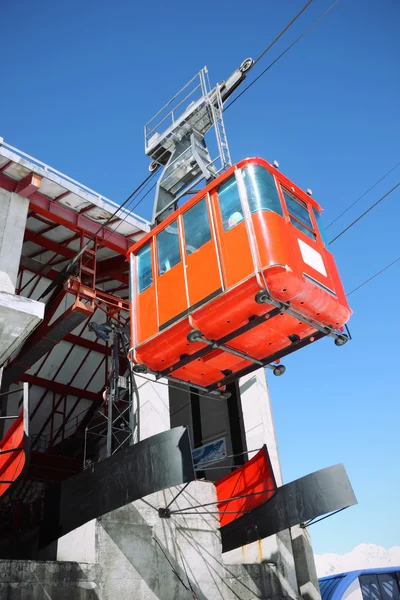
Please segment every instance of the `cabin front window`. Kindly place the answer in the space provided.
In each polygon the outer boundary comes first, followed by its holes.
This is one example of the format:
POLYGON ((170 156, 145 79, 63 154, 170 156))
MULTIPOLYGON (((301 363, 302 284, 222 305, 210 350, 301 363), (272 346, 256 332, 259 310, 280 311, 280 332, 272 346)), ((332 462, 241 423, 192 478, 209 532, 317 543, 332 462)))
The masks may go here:
POLYGON ((206 199, 204 198, 183 214, 184 230, 185 234, 186 254, 189 255, 199 249, 206 243, 211 240, 211 234, 207 209, 206 199))
POLYGON ((314 240, 317 238, 313 231, 314 229, 306 203, 296 198, 286 190, 282 190, 291 223, 297 228, 309 237, 314 240))
POLYGON ((218 194, 222 220, 224 231, 228 231, 244 219, 243 212, 240 200, 239 192, 235 176, 233 176, 224 183, 218 190, 218 194))
POLYGON ((138 286, 138 290, 139 294, 151 286, 153 282, 152 268, 151 249, 150 243, 139 249, 137 256, 137 266, 138 286))
POLYGON ((179 263, 181 259, 180 255, 178 222, 174 221, 157 235, 157 245, 158 267, 158 275, 160 276, 168 271, 173 267, 179 263))
POLYGON ((271 211, 283 216, 283 211, 280 199, 278 193, 274 177, 267 169, 258 165, 251 164, 243 169, 242 173, 246 191, 249 206, 252 213, 263 211, 271 211))

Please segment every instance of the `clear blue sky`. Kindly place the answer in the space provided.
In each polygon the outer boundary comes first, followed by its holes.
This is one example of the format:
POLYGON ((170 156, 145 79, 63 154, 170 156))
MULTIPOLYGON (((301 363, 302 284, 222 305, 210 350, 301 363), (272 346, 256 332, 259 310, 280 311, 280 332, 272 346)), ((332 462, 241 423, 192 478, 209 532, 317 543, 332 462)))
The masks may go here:
MULTIPOLYGON (((147 174, 148 161, 143 152, 143 124, 198 70, 207 63, 212 82, 226 78, 247 56, 257 56, 303 4, 303 0, 238 2, 233 0, 203 5, 180 0, 172 2, 88 1, 18 0, 4 4, 0 24, 2 44, 0 111, 0 134, 7 141, 120 203, 147 174)), ((399 71, 400 39, 398 33, 400 6, 397 0, 342 0, 310 33, 225 114, 233 160, 253 155, 280 162, 281 170, 302 187, 312 187, 314 196, 325 208, 325 223, 329 222, 400 159, 399 71)), ((288 481, 336 462, 344 462, 360 504, 311 528, 315 552, 346 552, 362 541, 387 546, 400 545, 399 505, 400 489, 398 470, 400 406, 398 358, 400 322, 396 296, 400 291, 400 263, 351 297, 353 342, 340 349, 327 339, 284 360, 288 370, 284 377, 270 379, 284 479, 288 481)), ((350 290, 399 255, 399 189, 332 246, 346 289, 350 290)), ((331 237, 400 180, 400 167, 328 231, 331 237)), ((329 5, 329 0, 315 0, 300 20, 258 67, 263 68, 319 14, 329 5)), ((151 202, 139 212, 149 218, 151 202)))

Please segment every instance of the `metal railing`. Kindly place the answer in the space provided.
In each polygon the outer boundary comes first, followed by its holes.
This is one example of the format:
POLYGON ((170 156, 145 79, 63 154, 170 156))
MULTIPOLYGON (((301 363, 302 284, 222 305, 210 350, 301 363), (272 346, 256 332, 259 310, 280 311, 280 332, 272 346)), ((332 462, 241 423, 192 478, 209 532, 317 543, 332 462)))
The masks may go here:
MULTIPOLYGON (((104 196, 95 191, 65 174, 51 167, 45 163, 18 149, 8 144, 0 136, 0 154, 19 164, 21 160, 29 160, 37 169, 42 176, 49 176, 54 175, 63 181, 57 183, 71 186, 76 189, 70 189, 71 192, 76 193, 80 191, 91 196, 98 201, 109 206, 111 213, 115 211, 119 206, 119 204, 104 196), (1 151, 3 147, 6 151, 1 151)), ((132 221, 139 221, 143 226, 145 231, 149 230, 150 222, 138 215, 133 215, 125 209, 121 209, 120 215, 127 218, 131 217, 132 221)))

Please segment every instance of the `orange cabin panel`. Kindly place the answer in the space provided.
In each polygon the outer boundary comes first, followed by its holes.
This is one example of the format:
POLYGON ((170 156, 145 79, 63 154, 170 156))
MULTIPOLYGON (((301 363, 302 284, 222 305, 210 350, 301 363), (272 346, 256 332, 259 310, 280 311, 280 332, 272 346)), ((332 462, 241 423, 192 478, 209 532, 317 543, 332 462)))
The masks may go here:
POLYGON ((157 298, 154 277, 154 244, 150 243, 143 247, 135 258, 134 272, 135 272, 134 278, 136 283, 134 287, 135 303, 134 301, 135 310, 131 310, 131 330, 135 332, 135 345, 139 344, 158 333, 157 298), (140 277, 137 276, 140 271, 140 277))
POLYGON ((217 251, 213 229, 210 223, 211 214, 209 209, 209 205, 206 198, 204 198, 183 215, 183 220, 185 239, 185 271, 188 291, 189 305, 191 307, 221 291, 223 285, 221 278, 217 255, 217 251))
POLYGON ((166 326, 168 322, 185 312, 188 307, 184 264, 182 258, 181 238, 182 234, 180 223, 177 219, 156 235, 157 260, 155 265, 157 294, 158 315, 159 327, 161 328, 166 326))
POLYGON ((209 389, 221 388, 228 382, 260 366, 250 359, 274 362, 289 353, 326 335, 325 327, 333 327, 339 337, 351 313, 333 257, 324 241, 319 219, 320 208, 317 203, 272 166, 260 159, 246 159, 230 169, 164 221, 130 250, 137 255, 146 243, 152 241, 152 252, 154 283, 134 300, 133 318, 138 320, 135 362, 142 363, 154 372, 209 389), (203 337, 225 345, 226 349, 214 348, 202 342, 190 343, 186 337, 192 329, 199 330, 203 337), (266 289, 275 302, 259 303, 257 294, 266 289), (279 309, 283 302, 293 313, 279 309), (229 352, 228 348, 243 354, 239 356, 229 352))
MULTIPOLYGON (((214 212, 216 219, 216 227, 218 242, 218 246, 225 287, 225 289, 231 288, 254 273, 254 266, 246 226, 245 220, 241 212, 241 207, 233 204, 231 215, 233 220, 229 224, 229 215, 225 215, 221 208, 220 199, 220 195, 216 193, 212 195, 212 201, 214 212), (242 219, 235 225, 234 223, 235 217, 239 218, 241 213, 242 219)), ((226 183, 232 185, 233 176, 226 183)), ((229 193, 229 187, 227 187, 225 193, 229 193)))

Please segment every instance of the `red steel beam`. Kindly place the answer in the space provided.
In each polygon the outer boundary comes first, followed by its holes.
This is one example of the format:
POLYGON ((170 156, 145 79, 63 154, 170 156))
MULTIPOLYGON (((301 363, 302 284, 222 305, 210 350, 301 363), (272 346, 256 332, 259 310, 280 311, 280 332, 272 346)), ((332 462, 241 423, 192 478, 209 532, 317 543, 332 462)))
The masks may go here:
POLYGON ((26 228, 24 236, 24 241, 28 241, 40 246, 46 249, 56 253, 70 260, 76 255, 76 251, 69 248, 63 246, 59 243, 45 237, 26 228))
POLYGON ((18 182, 14 192, 23 197, 28 198, 32 195, 32 193, 38 190, 40 186, 41 181, 41 177, 33 173, 29 173, 25 178, 18 182))
MULTIPOLYGON (((50 220, 77 232, 83 231, 89 238, 96 234, 102 245, 124 256, 132 244, 131 241, 120 234, 104 227, 99 233, 98 231, 99 227, 98 223, 76 212, 70 208, 46 197, 38 191, 34 191, 29 197, 30 203, 30 210, 50 220)), ((0 186, 8 191, 15 192, 19 182, 7 177, 0 173, 0 186)))
POLYGON ((64 341, 66 341, 70 343, 93 351, 102 354, 106 354, 111 355, 111 347, 107 347, 107 346, 91 340, 73 334, 69 334, 64 337, 64 341))
POLYGON ((36 376, 25 373, 21 379, 29 383, 55 392, 59 394, 75 396, 88 400, 92 402, 101 404, 103 400, 101 393, 96 393, 81 389, 72 386, 49 380, 36 376))

